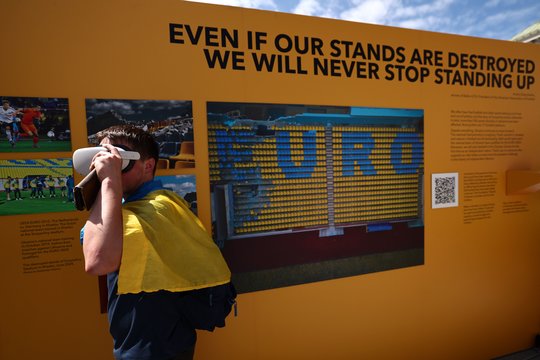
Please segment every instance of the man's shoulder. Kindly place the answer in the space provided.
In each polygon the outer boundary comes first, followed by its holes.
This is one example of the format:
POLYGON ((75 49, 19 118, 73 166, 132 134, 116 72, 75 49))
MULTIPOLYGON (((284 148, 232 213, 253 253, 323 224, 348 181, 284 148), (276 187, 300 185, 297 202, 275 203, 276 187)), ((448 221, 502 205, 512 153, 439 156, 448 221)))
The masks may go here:
POLYGON ((143 223, 158 228, 166 225, 164 224, 177 216, 179 212, 178 201, 175 199, 176 195, 174 192, 165 190, 158 190, 148 193, 144 198, 134 201, 124 203, 122 210, 125 223, 139 224, 138 226, 143 223))

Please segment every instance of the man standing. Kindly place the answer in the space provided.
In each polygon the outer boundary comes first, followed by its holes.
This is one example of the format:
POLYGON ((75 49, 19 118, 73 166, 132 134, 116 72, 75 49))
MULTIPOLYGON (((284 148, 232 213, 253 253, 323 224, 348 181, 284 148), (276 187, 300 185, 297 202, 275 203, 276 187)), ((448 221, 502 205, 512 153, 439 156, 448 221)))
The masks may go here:
POLYGON ((44 176, 40 176, 37 180, 37 183, 36 198, 45 198, 45 196, 43 190, 43 189, 45 185, 45 181, 44 176))
POLYGON ((11 190, 11 178, 9 175, 5 181, 4 179, 4 190, 6 194, 6 201, 10 201, 11 200, 10 196, 11 190))
POLYGON ((230 272, 219 250, 200 222, 181 198, 171 191, 163 189, 159 181, 154 180, 155 169, 159 154, 159 146, 150 134, 134 126, 114 126, 97 134, 97 139, 108 151, 101 151, 93 157, 92 167, 96 170, 101 186, 82 233, 85 268, 88 273, 96 275, 107 274, 109 299, 108 308, 110 331, 114 341, 114 356, 118 359, 193 359, 196 334, 194 327, 182 312, 182 299, 186 291, 229 283, 230 272), (122 171, 122 160, 117 146, 140 153, 140 160, 135 160, 122 171))
POLYGON ((37 198, 37 189, 38 177, 36 176, 31 179, 29 183, 30 189, 31 189, 30 196, 31 199, 36 198, 37 198))
POLYGON ((23 115, 21 123, 21 128, 27 135, 32 137, 33 141, 33 147, 36 148, 40 146, 38 144, 39 140, 39 136, 37 128, 33 122, 37 119, 38 121, 46 119, 42 113, 40 106, 30 108, 26 108, 22 110, 23 115))
POLYGON ((49 189, 49 197, 51 198, 56 197, 55 184, 56 186, 55 181, 51 175, 49 175, 47 179, 45 181, 46 184, 48 189, 49 189))
POLYGON ((8 100, 2 100, 2 106, 0 109, 0 122, 2 122, 6 136, 12 147, 14 147, 17 139, 15 133, 16 133, 15 129, 18 129, 16 123, 16 115, 18 111, 11 107, 8 100))
POLYGON ((73 191, 75 185, 73 176, 70 173, 66 179, 67 196, 68 200, 66 201, 70 202, 73 202, 74 198, 73 191))
POLYGON ((66 198, 67 193, 66 182, 64 178, 60 177, 58 177, 58 184, 60 188, 62 198, 66 198))
POLYGON ((14 178, 16 179, 12 179, 12 189, 14 194, 15 200, 23 200, 21 194, 20 187, 19 178, 14 178))

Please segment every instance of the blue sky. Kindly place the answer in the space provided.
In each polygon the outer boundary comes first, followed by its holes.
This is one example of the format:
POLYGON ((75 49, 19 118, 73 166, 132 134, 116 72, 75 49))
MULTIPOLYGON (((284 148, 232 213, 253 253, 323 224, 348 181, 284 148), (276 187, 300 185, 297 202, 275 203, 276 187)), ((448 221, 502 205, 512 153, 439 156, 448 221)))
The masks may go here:
POLYGON ((361 22, 430 31, 504 40, 508 40, 526 28, 540 20, 540 0, 534 0, 418 0, 268 0, 195 0, 201 2, 291 13, 361 22))

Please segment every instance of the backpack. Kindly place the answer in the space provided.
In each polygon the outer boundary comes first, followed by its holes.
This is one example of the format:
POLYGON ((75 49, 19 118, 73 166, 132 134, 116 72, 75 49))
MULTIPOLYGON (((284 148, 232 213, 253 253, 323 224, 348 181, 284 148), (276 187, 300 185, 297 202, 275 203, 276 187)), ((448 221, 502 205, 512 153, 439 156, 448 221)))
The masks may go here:
POLYGON ((236 300, 237 292, 232 282, 224 284, 195 290, 187 291, 182 297, 181 307, 183 314, 195 329, 212 331, 217 327, 221 328, 225 326, 225 320, 234 306, 235 312, 235 316, 237 316, 236 305, 236 300))

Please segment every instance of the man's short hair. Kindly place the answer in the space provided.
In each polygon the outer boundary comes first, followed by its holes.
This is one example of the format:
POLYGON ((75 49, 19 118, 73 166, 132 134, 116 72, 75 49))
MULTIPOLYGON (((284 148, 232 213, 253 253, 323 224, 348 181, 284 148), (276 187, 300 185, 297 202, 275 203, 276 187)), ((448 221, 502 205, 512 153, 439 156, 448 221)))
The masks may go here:
POLYGON ((126 142, 129 146, 131 150, 139 152, 141 159, 153 158, 157 164, 159 157, 159 146, 152 134, 140 128, 133 125, 116 125, 100 131, 96 135, 96 140, 99 142, 106 138, 113 144, 116 142, 126 142))

